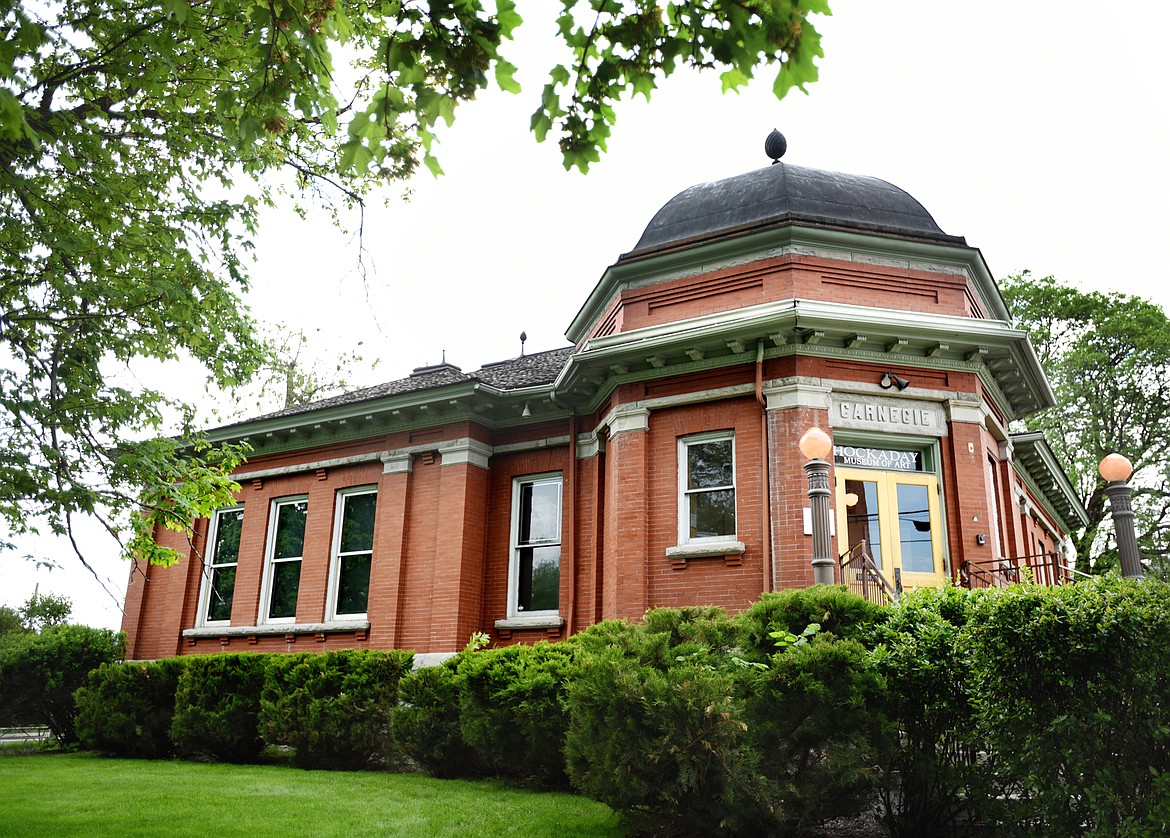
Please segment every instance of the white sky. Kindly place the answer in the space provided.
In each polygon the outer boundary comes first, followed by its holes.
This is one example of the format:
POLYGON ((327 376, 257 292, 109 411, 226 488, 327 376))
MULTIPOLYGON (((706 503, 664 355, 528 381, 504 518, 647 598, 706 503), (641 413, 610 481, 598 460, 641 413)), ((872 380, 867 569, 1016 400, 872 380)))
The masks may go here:
MULTIPOLYGON (((358 272, 355 239, 337 232, 322 212, 303 222, 290 212, 270 213, 258 244, 251 303, 258 316, 321 332, 321 346, 354 347, 382 362, 364 384, 394 379, 442 357, 467 370, 519 354, 519 333, 527 331, 529 352, 566 345, 564 331, 604 269, 633 246, 657 209, 685 187, 769 165, 762 144, 774 126, 788 137, 787 163, 883 178, 917 197, 943 229, 980 248, 997 278, 1027 268, 1084 288, 1144 295, 1170 308, 1170 113, 1169 2, 1150 0, 1107 6, 1082 0, 898 0, 833 0, 834 17, 815 21, 825 38, 820 81, 778 103, 771 95, 771 72, 741 94, 721 95, 718 75, 678 71, 646 102, 623 102, 607 155, 586 175, 564 171, 554 142, 537 145, 527 128, 549 65, 550 22, 533 16, 556 5, 529 0, 519 5, 527 19, 509 56, 519 67, 523 94, 489 93, 458 111, 454 127, 441 130, 438 152, 446 177, 417 176, 404 203, 399 185, 373 197, 365 218, 366 280, 358 272)), ((16 555, 0 555, 0 601, 19 605, 34 588, 73 597, 76 621, 117 627, 121 613, 61 543, 43 542, 34 549, 59 561, 63 569, 39 571, 16 555)), ((127 569, 96 534, 89 550, 113 591, 123 591, 127 569)))

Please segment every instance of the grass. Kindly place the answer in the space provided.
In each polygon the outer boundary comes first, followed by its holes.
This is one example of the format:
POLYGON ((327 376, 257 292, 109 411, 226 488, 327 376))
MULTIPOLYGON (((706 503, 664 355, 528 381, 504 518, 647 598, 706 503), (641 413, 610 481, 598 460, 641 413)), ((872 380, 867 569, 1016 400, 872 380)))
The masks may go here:
POLYGON ((195 838, 268 835, 301 836, 525 836, 567 835, 615 838, 623 835, 617 816, 603 805, 575 795, 515 789, 495 782, 444 781, 417 774, 306 771, 282 766, 238 766, 186 762, 105 759, 87 753, 0 757, 0 836, 163 836, 170 838, 195 838))

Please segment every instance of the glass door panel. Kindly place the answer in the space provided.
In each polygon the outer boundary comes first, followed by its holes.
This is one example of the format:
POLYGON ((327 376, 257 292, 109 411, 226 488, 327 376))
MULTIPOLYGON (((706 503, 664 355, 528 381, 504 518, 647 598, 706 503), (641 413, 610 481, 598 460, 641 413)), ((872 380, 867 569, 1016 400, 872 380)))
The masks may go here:
POLYGON ((840 545, 842 553, 864 540, 875 564, 893 588, 936 587, 944 583, 942 530, 937 478, 933 474, 839 468, 836 470, 839 531, 845 533, 848 542, 840 545))
POLYGON ((852 548, 864 540, 867 544, 868 551, 878 568, 882 568, 881 551, 881 540, 878 489, 878 482, 873 480, 846 479, 844 500, 847 525, 845 529, 849 541, 842 551, 852 548))

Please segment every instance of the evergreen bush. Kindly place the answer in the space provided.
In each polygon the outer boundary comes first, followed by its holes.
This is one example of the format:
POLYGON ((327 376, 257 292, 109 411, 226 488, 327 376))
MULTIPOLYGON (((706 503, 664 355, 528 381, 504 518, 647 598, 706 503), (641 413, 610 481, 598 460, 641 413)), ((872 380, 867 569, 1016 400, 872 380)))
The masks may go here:
POLYGON ((575 672, 572 644, 565 642, 554 644, 543 641, 530 646, 516 645, 490 650, 469 651, 462 654, 456 667, 461 737, 477 755, 477 763, 496 775, 520 777, 551 786, 566 785, 564 746, 567 717, 564 702, 567 683, 575 672))
POLYGON ((239 763, 254 762, 259 756, 264 744, 259 734, 258 718, 267 665, 272 656, 253 653, 225 653, 185 658, 186 664, 178 680, 173 718, 170 733, 176 752, 184 757, 204 757, 219 761, 239 763))
POLYGON ((106 664, 89 673, 85 686, 76 691, 77 734, 84 748, 115 756, 139 758, 162 758, 170 756, 173 751, 170 734, 178 682, 186 661, 183 657, 144 663, 106 664))
POLYGON ((475 777, 487 770, 478 760, 476 752, 464 741, 460 725, 460 686, 456 668, 460 659, 457 655, 438 666, 424 667, 403 676, 398 685, 398 705, 393 711, 392 728, 394 741, 401 752, 430 774, 442 778, 475 777))
POLYGON ((713 834, 722 828, 745 829, 760 823, 759 791, 751 755, 742 746, 746 731, 741 705, 735 696, 735 676, 726 656, 712 651, 702 637, 724 637, 727 618, 719 611, 650 611, 643 626, 604 622, 580 635, 579 673, 568 689, 569 726, 565 744, 568 769, 574 787, 618 811, 634 829, 673 835, 713 834), (715 626, 690 625, 709 621, 715 626))
POLYGON ((294 764, 306 768, 349 770, 387 766, 397 761, 390 730, 392 710, 397 702, 398 680, 411 669, 413 653, 401 651, 339 650, 319 653, 312 652, 273 656, 268 667, 261 699, 260 724, 262 736, 267 744, 292 746, 294 764))

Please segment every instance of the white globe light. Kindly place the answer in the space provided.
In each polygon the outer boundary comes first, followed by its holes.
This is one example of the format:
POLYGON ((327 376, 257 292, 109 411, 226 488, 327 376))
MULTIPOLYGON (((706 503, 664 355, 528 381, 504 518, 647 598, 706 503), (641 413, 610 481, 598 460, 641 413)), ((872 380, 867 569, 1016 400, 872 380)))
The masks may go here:
POLYGON ((1099 467, 1100 475, 1108 482, 1123 482, 1129 479, 1133 472, 1133 467, 1129 460, 1121 454, 1111 453, 1102 460, 1099 467))
POLYGON ((828 434, 818 427, 813 427, 804 433, 799 441, 799 449, 807 459, 825 459, 832 449, 832 441, 828 434))

